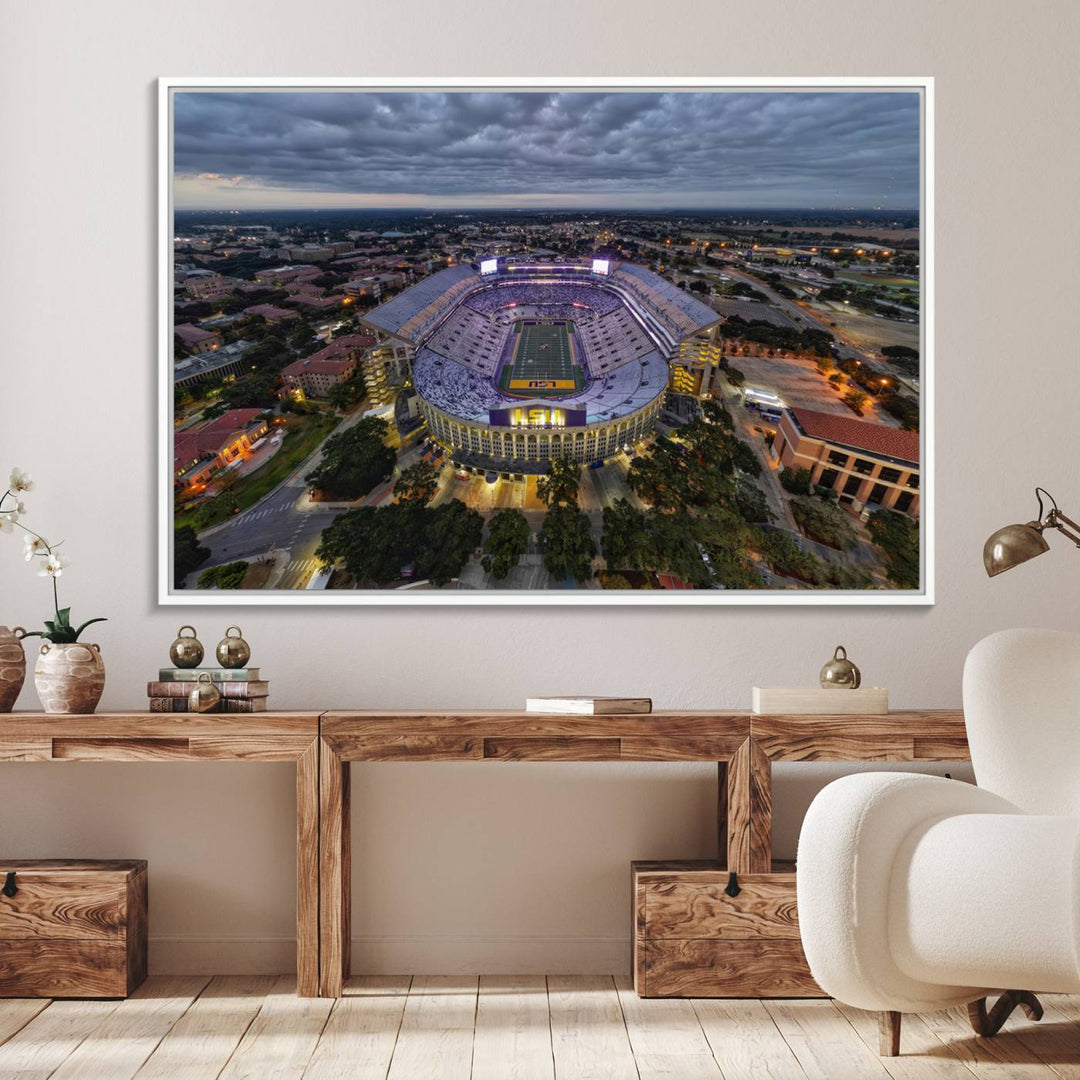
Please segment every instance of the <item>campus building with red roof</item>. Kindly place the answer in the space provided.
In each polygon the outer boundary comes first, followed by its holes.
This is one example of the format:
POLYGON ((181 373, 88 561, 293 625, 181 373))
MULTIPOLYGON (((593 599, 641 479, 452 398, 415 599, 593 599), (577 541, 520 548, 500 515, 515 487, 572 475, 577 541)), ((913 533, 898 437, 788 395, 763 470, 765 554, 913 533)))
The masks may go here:
POLYGON ((247 452, 255 442, 267 433, 268 425, 264 410, 255 408, 229 410, 201 428, 180 431, 174 434, 174 482, 181 487, 191 487, 206 483, 216 472, 247 452))
POLYGON ((310 356, 293 362, 283 369, 282 376, 286 385, 294 391, 298 390, 306 397, 326 397, 332 387, 351 378, 355 372, 363 351, 375 344, 375 336, 368 334, 348 334, 332 340, 327 346, 310 356))
POLYGON ((783 412, 772 451, 782 467, 809 470, 811 484, 836 491, 841 502, 859 512, 868 506, 892 509, 915 518, 919 516, 920 437, 918 432, 903 431, 898 428, 804 408, 788 408, 783 412))
POLYGON ((277 322, 298 317, 298 313, 292 310, 286 309, 270 304, 258 304, 243 309, 247 315, 259 315, 269 322, 277 322))

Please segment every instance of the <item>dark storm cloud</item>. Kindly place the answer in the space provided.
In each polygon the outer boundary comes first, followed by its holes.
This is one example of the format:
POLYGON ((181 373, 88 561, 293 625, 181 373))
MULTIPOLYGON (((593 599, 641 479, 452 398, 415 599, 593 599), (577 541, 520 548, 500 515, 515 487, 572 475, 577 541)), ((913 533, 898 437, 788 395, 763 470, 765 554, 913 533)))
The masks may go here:
POLYGON ((692 206, 889 206, 908 208, 918 205, 919 98, 913 93, 828 92, 556 93, 399 93, 342 91, 295 93, 175 93, 175 167, 177 177, 205 185, 283 192, 406 196, 443 202, 481 197, 551 196, 569 205, 692 206))

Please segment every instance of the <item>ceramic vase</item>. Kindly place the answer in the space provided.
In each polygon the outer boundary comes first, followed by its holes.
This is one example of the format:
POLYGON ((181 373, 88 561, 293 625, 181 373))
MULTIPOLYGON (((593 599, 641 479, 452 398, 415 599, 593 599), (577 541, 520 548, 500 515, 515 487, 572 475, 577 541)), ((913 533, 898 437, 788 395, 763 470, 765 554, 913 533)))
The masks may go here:
POLYGON ((101 697, 105 682, 105 669, 98 645, 80 643, 56 644, 47 641, 42 643, 35 665, 34 673, 37 692, 45 712, 55 714, 76 714, 93 713, 101 697))
POLYGON ((7 626, 0 626, 0 713, 11 712, 25 680, 26 666, 26 659, 21 639, 25 632, 20 626, 10 630, 7 626))

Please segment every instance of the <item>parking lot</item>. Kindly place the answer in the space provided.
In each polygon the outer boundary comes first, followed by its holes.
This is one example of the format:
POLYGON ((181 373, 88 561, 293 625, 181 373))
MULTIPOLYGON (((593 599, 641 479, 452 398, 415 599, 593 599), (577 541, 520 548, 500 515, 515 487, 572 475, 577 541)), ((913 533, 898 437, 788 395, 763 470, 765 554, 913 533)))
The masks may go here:
POLYGON ((871 400, 864 406, 863 417, 858 417, 841 399, 841 393, 834 390, 818 370, 815 362, 808 359, 781 357, 772 358, 739 356, 731 358, 730 364, 745 374, 746 386, 769 390, 777 394, 787 406, 810 409, 899 428, 900 422, 882 410, 871 400))

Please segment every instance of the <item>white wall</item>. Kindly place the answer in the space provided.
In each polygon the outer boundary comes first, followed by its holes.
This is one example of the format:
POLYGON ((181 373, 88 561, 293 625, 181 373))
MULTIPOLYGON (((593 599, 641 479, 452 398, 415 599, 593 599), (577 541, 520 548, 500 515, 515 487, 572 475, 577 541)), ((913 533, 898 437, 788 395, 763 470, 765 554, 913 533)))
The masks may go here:
MULTIPOLYGON (((890 686, 895 706, 957 705, 964 652, 983 634, 1009 625, 1073 626, 1080 562, 1064 544, 1040 561, 990 583, 979 565, 983 538, 1002 522, 1030 517, 1036 481, 1078 508, 1075 284, 1078 96, 1074 53, 1080 10, 1071 0, 907 0, 691 2, 549 0, 542 4, 319 1, 300 6, 263 0, 109 0, 94 4, 0 0, 0 469, 15 463, 34 472, 33 524, 66 541, 73 564, 61 583, 77 617, 110 616, 97 633, 110 669, 103 708, 136 708, 179 623, 192 620, 206 641, 239 620, 282 708, 514 706, 528 693, 568 690, 651 694, 660 707, 748 706, 751 684, 811 680, 837 641, 845 642, 871 682, 890 686), (938 604, 931 609, 520 610, 159 610, 155 605, 155 78, 159 75, 397 75, 410 74, 933 75, 937 77, 937 536, 938 604)), ((413 765, 355 766, 356 953, 369 970, 608 970, 627 961, 629 859, 710 854, 714 772, 709 766, 413 765)), ((0 774, 0 857, 74 854, 150 858, 157 969, 286 967, 292 930, 292 778, 286 766, 5 766, 0 774)), ((0 622, 34 624, 48 613, 47 587, 22 562, 12 537, 0 537, 0 622)), ((812 766, 782 769, 777 792, 777 848, 791 852, 801 810, 826 771, 812 766)), ((31 685, 19 705, 37 707, 31 685)))

